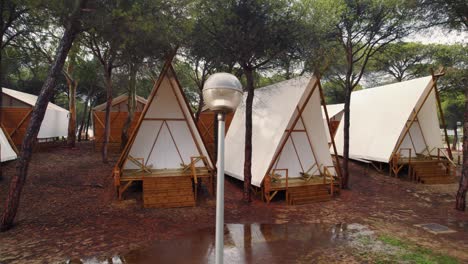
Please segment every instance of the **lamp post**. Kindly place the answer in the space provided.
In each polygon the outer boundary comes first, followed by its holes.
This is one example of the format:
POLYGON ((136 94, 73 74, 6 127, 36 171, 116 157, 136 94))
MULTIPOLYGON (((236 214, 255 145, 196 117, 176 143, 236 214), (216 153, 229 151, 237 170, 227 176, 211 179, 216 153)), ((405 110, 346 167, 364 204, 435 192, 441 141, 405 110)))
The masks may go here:
POLYGON ((216 203, 216 224, 215 247, 215 254, 216 264, 223 264, 224 234, 224 158, 225 114, 234 111, 239 104, 242 98, 242 86, 239 80, 234 75, 227 73, 215 73, 208 78, 203 88, 203 96, 206 106, 211 110, 216 112, 218 123, 218 140, 217 163, 217 180, 216 203))

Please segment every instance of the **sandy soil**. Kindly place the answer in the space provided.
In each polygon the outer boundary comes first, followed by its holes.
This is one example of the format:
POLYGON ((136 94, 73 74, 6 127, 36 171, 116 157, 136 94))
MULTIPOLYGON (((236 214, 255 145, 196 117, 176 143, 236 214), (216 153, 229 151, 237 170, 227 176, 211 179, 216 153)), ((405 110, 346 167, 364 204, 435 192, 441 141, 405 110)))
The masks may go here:
MULTIPOLYGON (((109 164, 102 164, 99 153, 94 152, 90 143, 84 143, 73 149, 61 147, 34 154, 14 228, 0 235, 0 263, 37 263, 64 262, 68 259, 111 256, 147 245, 153 241, 168 240, 197 229, 213 228, 215 213, 215 201, 206 195, 202 198, 197 207, 170 209, 143 209, 138 191, 131 190, 129 199, 120 202, 115 199, 111 176, 111 170, 118 157, 113 155, 109 164)), ((345 190, 333 201, 300 206, 288 206, 278 199, 267 205, 256 198, 249 206, 241 202, 241 183, 231 179, 226 180, 225 223, 242 224, 258 223, 267 224, 325 224, 358 223, 366 226, 378 234, 388 234, 454 257, 468 264, 468 213, 454 210, 454 196, 457 184, 427 186, 389 177, 359 164, 351 164, 352 169, 350 190, 345 190), (434 235, 414 225, 422 223, 440 223, 458 232, 450 234, 434 235)), ((10 176, 14 173, 15 161, 4 165, 4 180, 0 182, 0 209, 3 209, 10 176)), ((338 254, 336 261, 341 262, 348 258, 357 260, 345 247, 340 254, 333 250, 324 261, 331 261, 338 254)))

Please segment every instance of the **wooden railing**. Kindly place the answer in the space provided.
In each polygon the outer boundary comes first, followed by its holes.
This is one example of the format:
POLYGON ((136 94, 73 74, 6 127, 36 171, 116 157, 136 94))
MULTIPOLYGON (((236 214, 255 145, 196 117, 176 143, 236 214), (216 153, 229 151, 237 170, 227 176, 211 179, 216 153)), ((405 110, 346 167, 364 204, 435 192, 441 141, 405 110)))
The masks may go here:
MULTIPOLYGON (((324 184, 326 184, 326 178, 329 177, 330 179, 330 193, 333 197, 334 193, 334 179, 335 175, 334 175, 330 172, 329 168, 331 168, 335 169, 335 167, 333 166, 323 166, 324 184)), ((337 174, 336 176, 339 181, 339 187, 341 190, 341 180, 337 174)))
POLYGON ((276 175, 274 174, 278 171, 284 171, 285 173, 285 178, 286 188, 286 192, 288 189, 288 180, 289 176, 288 173, 288 169, 273 169, 272 171, 272 175, 276 175))
POLYGON ((457 164, 452 161, 454 160, 450 159, 450 158, 446 152, 448 150, 445 148, 437 148, 437 158, 440 162, 441 160, 441 154, 440 156, 441 152, 445 158, 445 162, 444 164, 446 167, 447 173, 452 176, 456 176, 456 172, 457 164), (450 164, 454 166, 452 166, 448 165, 450 164))

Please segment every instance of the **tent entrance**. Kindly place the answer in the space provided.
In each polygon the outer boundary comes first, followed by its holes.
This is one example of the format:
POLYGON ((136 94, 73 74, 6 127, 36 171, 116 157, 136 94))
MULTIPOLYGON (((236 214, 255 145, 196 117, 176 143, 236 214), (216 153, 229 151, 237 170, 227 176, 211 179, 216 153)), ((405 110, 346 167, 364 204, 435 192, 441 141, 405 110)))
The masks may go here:
POLYGON ((406 166, 408 167, 408 173, 410 176, 412 166, 418 163, 434 160, 447 160, 451 163, 451 153, 442 109, 436 84, 438 76, 433 75, 432 81, 429 84, 429 88, 424 96, 420 100, 416 106, 411 112, 400 136, 390 158, 390 174, 397 176, 401 169, 406 166), (447 148, 437 142, 440 142, 439 117, 444 129, 447 146, 447 148))

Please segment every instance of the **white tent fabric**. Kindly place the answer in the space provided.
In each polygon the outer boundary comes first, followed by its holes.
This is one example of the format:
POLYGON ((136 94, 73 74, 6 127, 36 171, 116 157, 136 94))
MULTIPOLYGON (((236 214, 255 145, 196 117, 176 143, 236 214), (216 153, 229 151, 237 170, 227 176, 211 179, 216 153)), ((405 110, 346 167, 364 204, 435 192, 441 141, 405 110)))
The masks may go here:
MULTIPOLYGON (((344 108, 344 104, 328 104, 330 105, 326 105, 329 119, 331 120, 333 119, 337 121, 340 121, 342 118, 344 111, 343 113, 344 108)), ((328 124, 326 118, 325 112, 324 111, 322 107, 322 115, 326 131, 327 141, 330 142, 332 142, 331 141, 328 124)))
MULTIPOLYGON (((58 137, 66 137, 68 133, 69 111, 56 105, 52 103, 49 103, 37 138, 40 139, 58 137)), ((2 88, 3 92, 4 93, 32 107, 36 104, 37 96, 30 94, 6 88, 2 88)))
MULTIPOLYGON (((253 106, 252 159, 252 184, 259 187, 270 166, 273 165, 275 154, 280 151, 280 146, 287 136, 286 130, 290 129, 299 111, 305 103, 312 90, 318 81, 315 77, 299 77, 255 90, 253 106)), ((317 86, 312 94, 297 124, 293 129, 303 132, 292 132, 286 143, 275 164, 277 168, 287 168, 289 172, 289 177, 299 177, 301 171, 306 171, 315 162, 314 155, 317 159, 317 164, 324 166, 333 166, 332 160, 326 139, 325 130, 320 109, 320 94, 317 86), (314 153, 312 153, 311 144, 314 153)), ((244 175, 243 170, 244 166, 245 126, 245 102, 237 108, 226 137, 225 148, 225 170, 227 174, 243 181, 244 175)), ((332 175, 336 172, 331 170, 332 175)))
MULTIPOLYGON (((157 86, 148 100, 148 104, 144 110, 140 126, 136 132, 135 140, 130 147, 129 153, 132 157, 139 158, 144 158, 144 162, 147 167, 154 169, 172 169, 181 168, 182 164, 188 164, 191 162, 190 158, 194 156, 209 156, 193 118, 192 113, 186 101, 181 88, 176 79, 174 70, 170 66, 162 74, 159 85, 157 86)), ((138 168, 134 163, 125 162, 123 169, 136 169, 138 168)), ((211 160, 208 158, 209 165, 212 167, 211 160)), ((201 161, 196 165, 203 165, 201 161)))
MULTIPOLYGON (((433 84, 432 76, 424 77, 374 88, 357 91, 352 93, 350 111, 350 159, 362 159, 388 163, 394 150, 397 146, 399 138, 403 136, 405 125, 414 113, 421 107, 417 120, 411 127, 410 133, 413 140, 412 144, 408 133, 400 148, 412 148, 412 155, 423 152, 427 145, 434 155, 434 149, 443 147, 442 141, 439 130, 439 123, 437 114, 435 93, 432 88, 433 84)), ((343 127, 341 123, 334 138, 339 156, 343 154, 343 127)), ((409 152, 401 151, 402 155, 407 156, 409 152)))
POLYGON ((1 162, 3 162, 16 159, 17 158, 17 154, 11 145, 5 134, 5 133, 3 130, 3 128, 0 128, 0 138, 1 158, 1 162))

